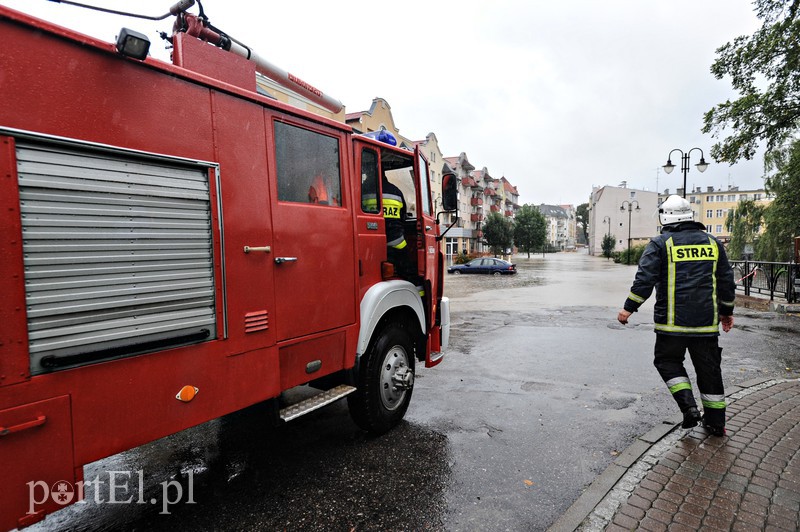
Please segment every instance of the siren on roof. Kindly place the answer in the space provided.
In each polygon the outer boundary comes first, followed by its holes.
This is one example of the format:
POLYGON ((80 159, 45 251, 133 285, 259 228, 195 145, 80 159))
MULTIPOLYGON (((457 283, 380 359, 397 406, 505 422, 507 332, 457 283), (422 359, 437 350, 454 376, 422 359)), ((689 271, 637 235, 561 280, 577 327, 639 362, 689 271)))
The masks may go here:
POLYGON ((393 146, 397 146, 397 141, 395 137, 385 129, 380 129, 382 130, 367 133, 363 135, 376 140, 393 146))

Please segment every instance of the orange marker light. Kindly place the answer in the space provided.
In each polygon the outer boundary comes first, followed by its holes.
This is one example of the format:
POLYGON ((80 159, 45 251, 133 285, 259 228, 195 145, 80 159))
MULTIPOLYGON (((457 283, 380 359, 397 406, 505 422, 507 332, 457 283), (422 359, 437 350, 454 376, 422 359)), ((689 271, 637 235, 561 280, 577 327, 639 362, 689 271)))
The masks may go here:
POLYGON ((180 390, 176 396, 176 399, 183 402, 188 402, 192 401, 199 391, 199 389, 193 386, 186 385, 180 390))

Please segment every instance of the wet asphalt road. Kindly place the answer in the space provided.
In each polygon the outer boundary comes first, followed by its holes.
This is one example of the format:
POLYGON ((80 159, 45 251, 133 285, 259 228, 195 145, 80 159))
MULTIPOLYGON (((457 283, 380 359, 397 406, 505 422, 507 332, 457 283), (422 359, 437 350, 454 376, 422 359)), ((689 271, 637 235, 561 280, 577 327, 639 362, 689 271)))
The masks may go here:
MULTIPOLYGON (((636 268, 574 253, 514 259, 520 272, 515 277, 447 276, 446 292, 452 299, 451 345, 445 361, 434 369, 419 369, 413 397, 405 422, 380 438, 367 436, 351 422, 344 401, 275 429, 267 427, 264 412, 255 407, 85 467, 85 478, 106 481, 101 491, 87 490, 88 503, 73 506, 50 516, 33 530, 210 530, 543 530, 556 520, 607 465, 638 436, 677 412, 652 364, 652 301, 648 301, 625 328, 614 320, 627 294, 636 268), (109 471, 118 471, 116 500, 133 497, 132 503, 110 504, 109 471), (164 501, 181 499, 167 508, 164 501)), ((734 332, 722 336, 724 379, 730 385, 757 377, 800 377, 800 318, 738 308, 734 332)))

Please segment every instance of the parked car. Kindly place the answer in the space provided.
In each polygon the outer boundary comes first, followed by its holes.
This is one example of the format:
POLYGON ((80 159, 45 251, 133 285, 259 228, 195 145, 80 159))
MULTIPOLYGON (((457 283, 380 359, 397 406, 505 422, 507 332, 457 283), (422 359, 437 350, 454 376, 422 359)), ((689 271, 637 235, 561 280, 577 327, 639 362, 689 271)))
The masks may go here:
POLYGON ((479 258, 462 265, 453 265, 447 268, 448 273, 457 274, 490 274, 494 275, 517 274, 516 264, 501 259, 493 258, 479 258))

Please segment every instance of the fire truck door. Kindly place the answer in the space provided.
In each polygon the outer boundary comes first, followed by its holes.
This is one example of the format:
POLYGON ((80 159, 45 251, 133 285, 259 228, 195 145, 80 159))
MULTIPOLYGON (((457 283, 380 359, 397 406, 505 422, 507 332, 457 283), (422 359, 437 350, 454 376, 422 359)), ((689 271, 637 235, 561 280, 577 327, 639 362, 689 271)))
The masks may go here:
POLYGON ((419 147, 415 147, 415 173, 419 178, 419 182, 416 187, 418 219, 418 235, 421 240, 418 244, 418 274, 431 283, 432 295, 436 294, 438 244, 436 240, 437 229, 435 215, 431 204, 429 174, 428 162, 420 152, 419 147))
POLYGON ((272 197, 274 278, 276 299, 276 327, 279 341, 333 329, 354 323, 356 319, 355 258, 353 227, 350 199, 343 184, 343 173, 347 163, 342 148, 344 136, 337 132, 322 132, 275 120, 272 128, 275 150, 272 169, 274 175, 272 197))

